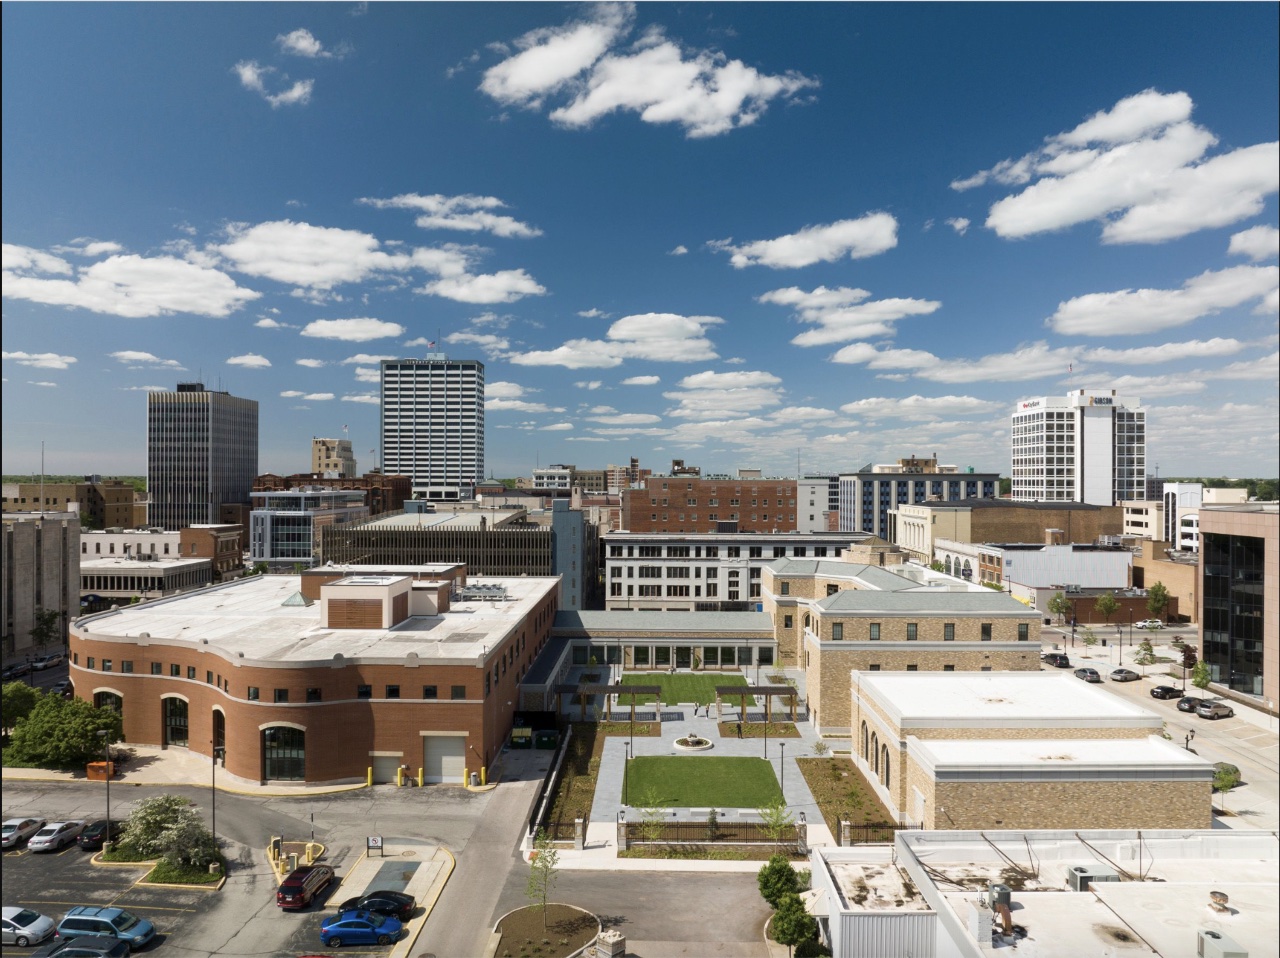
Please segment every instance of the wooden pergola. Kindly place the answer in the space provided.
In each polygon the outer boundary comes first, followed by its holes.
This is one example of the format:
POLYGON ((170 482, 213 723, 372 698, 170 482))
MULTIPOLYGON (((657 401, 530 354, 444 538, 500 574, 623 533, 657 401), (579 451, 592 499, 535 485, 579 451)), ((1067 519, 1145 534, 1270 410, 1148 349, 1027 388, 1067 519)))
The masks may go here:
POLYGON ((656 721, 661 725, 661 709, 659 708, 662 686, 656 685, 584 684, 575 685, 559 684, 552 689, 556 695, 556 711, 559 712, 561 704, 560 695, 571 694, 579 695, 580 721, 585 721, 585 710, 587 695, 603 694, 607 705, 609 694, 627 694, 632 696, 631 707, 631 723, 635 721, 636 695, 650 694, 654 696, 656 721))
POLYGON ((756 685, 738 686, 731 685, 715 687, 717 715, 721 714, 721 699, 738 697, 740 701, 740 713, 745 721, 747 696, 763 696, 765 705, 765 723, 772 722, 771 700, 773 696, 786 697, 789 702, 792 723, 797 720, 797 690, 790 685, 756 685))

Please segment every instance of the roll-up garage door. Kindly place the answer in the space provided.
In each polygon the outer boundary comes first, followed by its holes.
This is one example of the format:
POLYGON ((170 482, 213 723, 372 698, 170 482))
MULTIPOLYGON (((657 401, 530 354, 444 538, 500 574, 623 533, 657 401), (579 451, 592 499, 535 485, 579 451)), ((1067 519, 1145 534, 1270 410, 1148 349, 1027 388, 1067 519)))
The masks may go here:
POLYGON ((402 758, 398 756, 373 756, 370 761, 373 768, 373 783, 378 784, 395 783, 397 770, 402 763, 402 758))
POLYGON ((424 782, 432 783, 462 784, 466 757, 466 740, 464 736, 425 736, 424 740, 424 782))

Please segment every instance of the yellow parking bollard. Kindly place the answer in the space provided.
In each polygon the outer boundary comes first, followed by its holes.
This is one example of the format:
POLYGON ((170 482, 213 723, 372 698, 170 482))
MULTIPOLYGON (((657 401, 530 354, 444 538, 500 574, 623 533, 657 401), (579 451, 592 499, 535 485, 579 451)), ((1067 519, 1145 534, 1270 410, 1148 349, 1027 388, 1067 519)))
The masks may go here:
POLYGON ((487 785, 487 767, 482 766, 480 770, 480 785, 487 785))
POLYGON ((417 774, 417 783, 418 787, 423 787, 424 783, 424 767, 419 767, 417 774))
POLYGON ((464 787, 468 786, 470 781, 469 774, 469 769, 466 767, 464 767, 463 774, 463 781, 464 787))
POLYGON ((367 786, 371 787, 373 783, 373 768, 368 766, 367 773, 367 786))
POLYGON ((397 786, 404 786, 403 775, 403 767, 398 767, 396 775, 396 782, 397 786))

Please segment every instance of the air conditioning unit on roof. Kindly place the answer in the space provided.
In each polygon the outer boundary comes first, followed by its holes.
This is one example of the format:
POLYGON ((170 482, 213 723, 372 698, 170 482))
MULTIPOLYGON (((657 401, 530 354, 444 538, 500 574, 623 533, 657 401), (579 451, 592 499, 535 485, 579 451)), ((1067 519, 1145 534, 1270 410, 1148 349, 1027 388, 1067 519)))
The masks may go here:
POLYGON ((1198 932, 1196 955, 1200 958, 1248 958, 1248 951, 1233 940, 1218 931, 1203 929, 1198 932))
POLYGON ((1110 869, 1095 867, 1073 866, 1068 871, 1068 881, 1072 891, 1081 892, 1087 891, 1090 883, 1111 882, 1120 882, 1120 877, 1116 872, 1110 869))

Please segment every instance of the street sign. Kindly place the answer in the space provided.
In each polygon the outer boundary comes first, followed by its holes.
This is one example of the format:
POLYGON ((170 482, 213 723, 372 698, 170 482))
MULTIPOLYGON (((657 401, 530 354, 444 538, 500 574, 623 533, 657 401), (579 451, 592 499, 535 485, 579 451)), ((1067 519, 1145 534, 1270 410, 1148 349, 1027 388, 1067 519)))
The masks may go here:
POLYGON ((384 857, 385 855, 382 836, 367 836, 367 852, 378 851, 380 856, 384 857))

